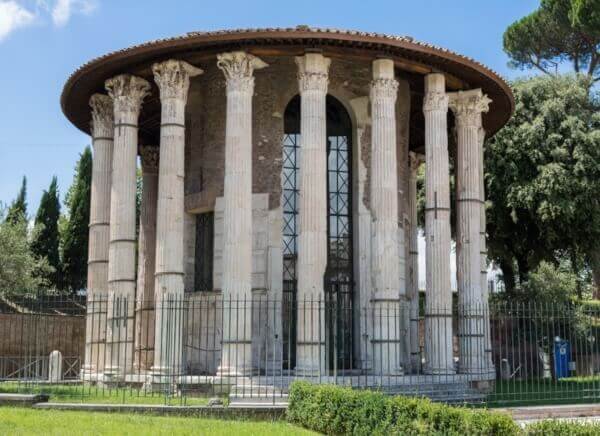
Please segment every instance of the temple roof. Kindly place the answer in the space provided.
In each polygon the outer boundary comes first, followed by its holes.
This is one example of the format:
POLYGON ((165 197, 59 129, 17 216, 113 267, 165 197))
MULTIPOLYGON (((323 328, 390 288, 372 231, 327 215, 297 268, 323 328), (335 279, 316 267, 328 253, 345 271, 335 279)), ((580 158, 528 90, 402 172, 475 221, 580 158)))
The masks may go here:
POLYGON ((484 127, 489 134, 493 134, 507 122, 514 109, 514 98, 509 85, 499 74, 473 59, 441 47, 417 41, 410 37, 357 31, 298 26, 290 28, 240 29, 190 32, 183 35, 150 41, 105 54, 89 61, 73 72, 65 84, 61 97, 62 110, 70 121, 82 131, 89 133, 90 110, 88 104, 89 97, 96 92, 104 92, 104 81, 117 74, 124 73, 136 74, 152 82, 151 66, 154 62, 171 57, 183 59, 208 59, 223 51, 238 49, 243 49, 258 55, 300 55, 307 49, 320 50, 326 55, 370 59, 383 56, 393 58, 397 69, 417 78, 432 72, 445 73, 448 91, 481 88, 492 100, 489 113, 484 115, 484 127))

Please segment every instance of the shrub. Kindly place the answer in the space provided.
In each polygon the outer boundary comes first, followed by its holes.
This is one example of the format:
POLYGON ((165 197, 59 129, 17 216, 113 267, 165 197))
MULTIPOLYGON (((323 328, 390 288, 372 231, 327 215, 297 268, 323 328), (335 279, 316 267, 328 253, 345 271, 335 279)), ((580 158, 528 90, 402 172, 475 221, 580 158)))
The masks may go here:
POLYGON ((307 382, 295 382, 291 385, 287 415, 289 421, 321 433, 345 435, 380 435, 384 434, 433 435, 520 435, 520 429, 508 415, 484 410, 474 410, 435 403, 423 398, 393 397, 377 392, 347 388, 330 385, 314 385, 307 382))
POLYGON ((548 420, 529 425, 526 430, 528 436, 594 436, 600 434, 600 424, 596 423, 581 423, 565 421, 548 420))

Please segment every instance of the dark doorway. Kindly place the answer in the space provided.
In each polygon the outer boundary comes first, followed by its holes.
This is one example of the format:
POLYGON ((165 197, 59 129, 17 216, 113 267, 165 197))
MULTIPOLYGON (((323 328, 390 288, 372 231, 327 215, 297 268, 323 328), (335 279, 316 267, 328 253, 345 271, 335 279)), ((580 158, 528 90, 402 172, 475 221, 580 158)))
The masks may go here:
MULTIPOLYGON (((328 234, 328 262, 325 280, 326 324, 326 344, 329 369, 350 369, 353 364, 352 348, 353 344, 353 288, 354 284, 353 261, 352 182, 352 124, 348 113, 338 100, 328 94, 327 99, 327 146, 328 234)), ((295 368, 296 322, 296 297, 297 283, 296 268, 297 256, 299 173, 300 121, 300 95, 291 100, 286 109, 284 119, 283 160, 283 190, 282 195, 283 217, 283 353, 284 367, 290 369, 295 368)))

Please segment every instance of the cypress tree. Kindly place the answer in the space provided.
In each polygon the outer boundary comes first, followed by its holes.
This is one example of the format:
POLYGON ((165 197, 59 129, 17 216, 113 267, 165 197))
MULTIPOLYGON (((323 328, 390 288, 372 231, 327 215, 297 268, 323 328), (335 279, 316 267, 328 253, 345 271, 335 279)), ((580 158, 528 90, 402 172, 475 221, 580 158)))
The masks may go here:
POLYGON ((90 148, 86 147, 79 159, 73 184, 70 188, 65 201, 68 211, 67 221, 62 238, 62 246, 64 281, 64 289, 74 292, 85 288, 87 280, 87 265, 89 230, 88 230, 90 206, 92 162, 92 156, 90 148))
POLYGON ((27 183, 26 178, 27 177, 23 176, 22 183, 20 190, 16 198, 12 203, 9 208, 6 217, 6 221, 14 224, 22 220, 27 220, 27 205, 26 201, 27 183))
POLYGON ((31 249, 34 255, 38 258, 46 258, 53 271, 51 272, 43 272, 46 283, 52 288, 57 289, 61 288, 60 280, 62 269, 59 253, 59 239, 58 222, 60 215, 60 202, 56 175, 52 180, 48 190, 44 191, 42 196, 35 220, 36 230, 31 245, 31 249))

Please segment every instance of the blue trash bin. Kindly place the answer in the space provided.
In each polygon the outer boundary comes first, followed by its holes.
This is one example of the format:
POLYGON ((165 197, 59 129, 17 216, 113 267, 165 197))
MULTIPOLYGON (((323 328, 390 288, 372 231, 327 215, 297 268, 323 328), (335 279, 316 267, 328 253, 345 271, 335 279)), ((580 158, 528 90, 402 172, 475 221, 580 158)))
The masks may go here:
POLYGON ((570 343, 567 341, 556 337, 554 345, 554 367, 555 375, 556 379, 564 378, 569 376, 570 343))

